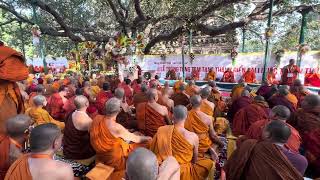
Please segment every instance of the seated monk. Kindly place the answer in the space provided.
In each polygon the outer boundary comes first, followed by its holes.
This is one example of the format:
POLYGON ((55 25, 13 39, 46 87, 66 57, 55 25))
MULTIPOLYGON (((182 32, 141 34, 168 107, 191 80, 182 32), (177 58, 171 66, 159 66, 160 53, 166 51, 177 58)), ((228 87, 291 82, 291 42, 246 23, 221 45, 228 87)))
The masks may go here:
POLYGON ((218 117, 224 116, 224 111, 225 113, 227 109, 227 105, 226 103, 223 99, 223 97, 216 85, 215 81, 209 81, 208 84, 209 87, 211 87, 211 92, 209 97, 208 98, 209 101, 214 103, 215 105, 215 110, 214 114, 217 118, 218 117))
POLYGON ((89 106, 89 102, 87 98, 83 95, 79 95, 74 99, 74 103, 76 107, 76 109, 73 113, 69 115, 65 122, 66 125, 64 130, 63 145, 63 152, 64 156, 68 159, 75 160, 82 164, 89 165, 94 162, 94 158, 95 152, 90 143, 90 139, 89 130, 92 123, 92 119, 87 115, 86 111, 89 106))
POLYGON ((98 83, 97 79, 92 79, 91 84, 91 88, 93 96, 96 97, 97 95, 100 91, 101 90, 99 86, 97 85, 98 83))
POLYGON ((291 135, 288 140, 285 146, 293 152, 299 153, 299 149, 302 142, 301 138, 298 131, 295 128, 285 122, 289 119, 291 112, 290 114, 290 110, 286 107, 281 105, 279 105, 272 108, 271 114, 269 119, 265 119, 263 120, 257 121, 251 125, 246 134, 246 138, 259 140, 262 139, 262 133, 265 126, 273 120, 277 120, 282 121, 282 122, 287 124, 291 131, 291 135))
POLYGON ((25 60, 22 54, 4 45, 0 46, 0 133, 5 133, 6 128, 5 127, 6 121, 10 118, 16 116, 17 114, 24 113, 25 109, 24 106, 24 102, 22 97, 18 86, 15 82, 27 79, 29 73, 26 65, 25 64, 25 60))
POLYGON ((96 163, 102 163, 109 166, 115 168, 110 178, 112 180, 118 180, 124 177, 125 171, 126 160, 130 152, 136 148, 140 146, 146 146, 146 144, 141 144, 147 142, 152 138, 144 136, 139 136, 132 133, 116 122, 116 118, 121 109, 121 102, 116 98, 112 98, 107 101, 106 106, 106 116, 98 116, 94 119, 90 129, 90 138, 91 144, 96 152, 96 163))
POLYGON ((227 70, 225 71, 221 80, 221 82, 235 83, 235 79, 233 71, 232 72, 231 68, 227 68, 227 70))
POLYGON ((106 83, 103 83, 103 87, 101 91, 97 94, 96 99, 95 106, 100 114, 104 115, 105 113, 105 103, 106 103, 108 99, 112 98, 113 96, 112 92, 110 90, 110 85, 107 81, 106 83))
POLYGON ((36 91, 29 94, 29 100, 28 107, 32 107, 34 106, 33 102, 33 98, 38 95, 43 95, 45 91, 45 89, 43 85, 40 84, 36 86, 36 91))
POLYGON ((256 93, 258 95, 262 96, 266 99, 268 99, 267 96, 268 92, 269 94, 270 92, 272 88, 273 87, 269 85, 267 81, 266 83, 264 80, 259 88, 256 93))
POLYGON ((149 85, 151 85, 148 87, 153 88, 150 86, 156 86, 154 87, 157 89, 159 89, 161 86, 161 84, 159 80, 159 76, 157 75, 155 75, 154 79, 150 80, 149 85))
POLYGON ((256 76, 254 70, 252 68, 248 68, 246 72, 242 75, 242 80, 243 78, 244 82, 249 83, 256 83, 256 76))
POLYGON ((190 96, 190 97, 194 95, 199 94, 200 89, 199 88, 199 87, 195 85, 195 81, 191 80, 187 83, 189 84, 186 86, 186 91, 185 89, 186 94, 190 96))
POLYGON ((210 68, 208 73, 205 78, 206 81, 215 81, 216 79, 216 71, 215 73, 214 68, 210 68))
POLYGON ((30 138, 30 147, 31 153, 23 156, 16 160, 14 164, 10 167, 6 175, 5 180, 25 180, 48 179, 52 179, 56 180, 60 179, 69 180, 73 180, 74 178, 72 167, 68 164, 58 161, 52 159, 56 151, 57 151, 61 148, 63 133, 62 135, 61 130, 55 125, 50 123, 48 124, 43 124, 36 127, 31 131, 30 138))
POLYGON ((141 87, 141 93, 138 93, 133 96, 133 103, 135 108, 137 108, 138 104, 143 103, 148 101, 146 93, 147 93, 148 89, 148 87, 144 84, 142 84, 141 87))
POLYGON ((58 93, 53 94, 48 100, 47 109, 48 111, 54 119, 56 119, 62 121, 64 120, 65 114, 66 113, 64 109, 63 108, 64 105, 67 101, 66 97, 67 95, 69 90, 68 89, 66 86, 61 86, 59 89, 58 93))
POLYGON ((180 166, 176 159, 174 157, 170 156, 165 159, 162 163, 160 167, 157 158, 154 153, 151 152, 151 151, 144 148, 138 148, 130 154, 127 161, 126 166, 126 180, 180 180, 180 166))
POLYGON ((289 94, 289 90, 285 88, 279 88, 277 93, 271 97, 267 100, 269 104, 270 108, 272 108, 278 105, 282 105, 288 107, 291 112, 295 112, 296 109, 295 108, 293 104, 287 99, 287 95, 289 94))
POLYGON ((48 77, 47 82, 48 83, 44 84, 45 91, 44 94, 47 98, 51 96, 53 94, 57 92, 53 87, 53 79, 49 78, 48 77))
POLYGON ((243 91, 244 90, 246 89, 247 85, 245 82, 240 82, 239 84, 235 85, 232 89, 230 96, 231 97, 231 101, 233 102, 239 98, 240 98, 243 91))
POLYGON ((22 152, 26 141, 27 140, 29 127, 32 123, 32 122, 31 118, 25 115, 20 114, 7 120, 6 125, 6 130, 7 134, 0 134, 0 150, 1 148, 0 157, 0 179, 4 179, 7 171, 9 169, 10 165, 14 163, 15 160, 22 156, 22 152))
POLYGON ((174 102, 174 106, 181 105, 188 107, 190 106, 190 99, 189 101, 190 96, 187 94, 186 94, 185 90, 185 86, 183 83, 179 88, 179 92, 174 94, 173 95, 171 98, 174 102))
POLYGON ((301 80, 297 79, 293 82, 293 86, 290 87, 290 93, 296 97, 297 101, 297 108, 300 108, 301 106, 301 104, 305 96, 307 96, 309 93, 307 89, 303 86, 301 80))
POLYGON ((279 84, 279 81, 276 80, 276 76, 277 72, 275 71, 278 69, 274 69, 270 71, 269 71, 267 75, 267 80, 268 84, 279 84))
POLYGON ((245 141, 240 147, 236 149, 227 162, 223 169, 224 169, 226 175, 226 179, 241 179, 241 177, 246 177, 246 179, 261 179, 263 176, 263 179, 274 179, 297 180, 303 180, 303 177, 302 177, 307 166, 307 162, 305 158, 299 154, 293 153, 284 147, 284 145, 287 141, 291 134, 290 129, 285 123, 278 121, 273 121, 267 125, 264 131, 263 136, 264 141, 260 141, 251 139, 245 141))
POLYGON ((278 88, 280 89, 284 89, 289 93, 285 96, 288 101, 292 104, 295 109, 297 109, 298 104, 298 100, 296 96, 290 92, 290 86, 286 85, 283 85, 278 88))
POLYGON ((33 98, 34 106, 26 110, 26 114, 32 118, 36 126, 43 124, 52 123, 56 125, 62 130, 63 130, 65 126, 64 122, 61 122, 56 120, 52 117, 50 115, 45 109, 42 109, 46 106, 47 102, 46 98, 45 97, 41 95, 38 95, 33 98))
POLYGON ((253 102, 245 107, 242 108, 234 115, 232 123, 233 122, 232 130, 234 135, 237 136, 241 135, 245 135, 247 131, 252 124, 257 121, 264 120, 268 120, 269 118, 269 114, 270 110, 268 104, 264 99, 262 96, 256 96, 253 102))
POLYGON ((320 120, 320 95, 309 95, 304 98, 301 104, 301 108, 291 116, 289 123, 298 130, 302 138, 303 146, 305 151, 305 155, 310 165, 309 167, 310 177, 316 178, 320 176, 319 169, 320 159, 319 155, 320 147, 319 142, 320 120))
POLYGON ((124 89, 120 88, 117 88, 115 91, 114 95, 120 102, 121 100, 121 110, 117 116, 116 121, 118 123, 125 127, 127 129, 136 129, 137 123, 132 115, 133 114, 131 109, 130 107, 127 103, 125 97, 125 93, 124 89))
POLYGON ((187 117, 187 108, 181 105, 179 105, 174 107, 173 112, 174 121, 174 125, 171 125, 160 127, 157 132, 152 141, 150 148, 156 155, 159 162, 163 162, 168 156, 173 156, 177 160, 180 165, 180 179, 185 180, 190 179, 195 180, 199 180, 206 179, 213 166, 213 161, 208 158, 202 158, 198 157, 198 152, 199 140, 198 136, 194 133, 189 131, 184 128, 185 121, 187 117))
POLYGON ((315 72, 311 72, 313 73, 309 73, 305 74, 305 80, 304 82, 306 86, 309 86, 320 87, 320 74, 315 72))
POLYGON ((212 160, 215 161, 217 160, 218 156, 214 149, 214 145, 213 143, 219 144, 220 146, 224 145, 222 143, 217 136, 214 130, 212 117, 209 116, 204 113, 200 110, 201 102, 201 97, 197 95, 190 97, 190 100, 192 105, 192 109, 188 112, 188 116, 185 123, 185 128, 189 131, 193 132, 197 134, 199 139, 199 143, 198 156, 204 158, 207 153, 210 154, 212 160))
POLYGON ((200 110, 207 115, 211 117, 213 117, 214 114, 215 104, 209 101, 208 99, 211 93, 211 87, 206 87, 202 89, 201 89, 200 93, 202 101, 201 99, 201 101, 200 110))
POLYGON ((249 91, 245 90, 243 90, 240 98, 239 98, 233 102, 232 103, 227 115, 229 121, 232 122, 233 119, 235 114, 242 108, 246 107, 247 106, 252 103, 252 98, 251 100, 249 91))
POLYGON ((132 90, 133 88, 133 93, 134 95, 138 93, 141 93, 142 77, 137 78, 139 79, 134 80, 131 84, 132 90))
POLYGON ((139 104, 136 110, 136 118, 138 123, 138 127, 139 131, 145 134, 145 135, 153 137, 154 135, 157 131, 159 127, 169 124, 171 124, 171 122, 169 119, 169 114, 167 108, 157 103, 158 99, 158 95, 157 90, 153 89, 149 89, 148 93, 147 91, 148 102, 139 104))
POLYGON ((84 81, 83 83, 83 87, 84 95, 85 96, 88 98, 90 103, 96 102, 95 101, 95 97, 90 83, 89 80, 88 81, 84 81))
POLYGON ((119 85, 118 88, 120 88, 124 89, 124 90, 126 101, 129 104, 127 105, 132 105, 133 103, 133 91, 131 87, 130 88, 131 80, 127 78, 128 79, 123 80, 125 81, 119 85))
POLYGON ((175 82, 173 87, 174 93, 176 93, 180 92, 180 88, 183 84, 184 86, 184 83, 180 77, 179 80, 175 82))
POLYGON ((157 102, 158 103, 161 105, 165 106, 166 107, 167 107, 169 114, 171 113, 174 106, 174 102, 171 98, 170 100, 171 93, 172 95, 172 90, 169 88, 167 88, 162 91, 162 95, 159 98, 157 102))
POLYGON ((67 119, 71 112, 72 113, 75 109, 76 111, 76 107, 74 103, 74 99, 78 96, 83 95, 83 90, 81 88, 77 88, 75 91, 75 95, 67 100, 68 101, 64 104, 63 108, 66 113, 65 114, 65 119, 67 119))

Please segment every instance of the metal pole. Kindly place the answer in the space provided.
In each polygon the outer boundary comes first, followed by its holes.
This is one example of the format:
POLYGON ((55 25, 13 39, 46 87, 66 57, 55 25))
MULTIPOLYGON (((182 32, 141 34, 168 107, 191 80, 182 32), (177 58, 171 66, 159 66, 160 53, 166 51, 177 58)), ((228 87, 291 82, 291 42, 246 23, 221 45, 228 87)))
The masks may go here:
POLYGON ((22 52, 24 57, 26 57, 25 52, 25 43, 23 35, 22 23, 23 22, 19 21, 20 32, 21 44, 22 52))
POLYGON ((182 77, 183 82, 185 82, 185 66, 184 62, 185 64, 184 53, 184 43, 182 43, 182 74, 183 72, 182 77))
MULTIPOLYGON (((269 61, 269 53, 270 49, 269 48, 270 43, 270 39, 268 36, 266 39, 266 46, 265 51, 264 64, 262 80, 263 81, 265 82, 267 80, 266 76, 267 78, 267 64, 269 61)), ((267 25, 269 29, 271 27, 272 19, 273 4, 274 4, 273 0, 270 0, 269 10, 268 21, 267 25)))
MULTIPOLYGON (((305 34, 307 27, 307 16, 310 11, 310 9, 303 9, 305 10, 301 10, 300 12, 302 16, 302 20, 300 34, 299 41, 299 45, 303 44, 305 41, 305 34)), ((302 54, 301 55, 298 51, 297 65, 300 67, 301 66, 302 54)))
POLYGON ((245 28, 242 28, 242 53, 246 52, 245 51, 245 30, 246 32, 245 28))
MULTIPOLYGON (((45 54, 43 48, 43 43, 41 38, 38 39, 40 39, 38 53, 39 51, 39 55, 40 55, 43 62, 44 72, 47 73, 47 64, 45 58, 45 54)), ((34 20, 35 24, 38 24, 38 19, 36 11, 36 8, 34 4, 35 2, 35 0, 32 0, 33 17, 33 22, 34 20)))

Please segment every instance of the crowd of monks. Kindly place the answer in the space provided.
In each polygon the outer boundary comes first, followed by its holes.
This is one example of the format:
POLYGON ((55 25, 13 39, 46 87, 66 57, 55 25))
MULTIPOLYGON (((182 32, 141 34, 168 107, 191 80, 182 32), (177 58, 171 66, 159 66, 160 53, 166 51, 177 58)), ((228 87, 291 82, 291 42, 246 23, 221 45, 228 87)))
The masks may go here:
MULTIPOLYGON (((0 52, 0 179, 13 180, 50 179, 82 179, 86 177, 90 179, 131 180, 165 180, 169 179, 196 180, 215 179, 240 180, 277 179, 290 180, 303 179, 303 177, 320 178, 320 95, 308 93, 299 80, 287 73, 298 73, 288 66, 286 78, 290 85, 278 86, 265 82, 256 90, 244 83, 237 84, 232 90, 230 97, 223 97, 214 81, 208 81, 207 85, 199 87, 192 80, 186 84, 180 80, 171 88, 168 82, 161 86, 158 75, 148 81, 140 77, 133 81, 126 79, 122 82, 115 76, 100 75, 93 79, 76 73, 63 75, 50 73, 42 74, 37 78, 28 72, 23 55, 8 47, 1 44, 0 52), (66 161, 56 160, 57 156, 87 168, 83 173, 75 173, 76 167, 66 161)), ((249 69, 245 74, 245 80, 256 81, 249 69)), ((210 71, 207 76, 209 80, 215 77, 214 71, 210 71)), ((223 77, 230 80, 231 69, 230 74, 223 77)), ((295 68, 294 62, 289 63, 295 68)))

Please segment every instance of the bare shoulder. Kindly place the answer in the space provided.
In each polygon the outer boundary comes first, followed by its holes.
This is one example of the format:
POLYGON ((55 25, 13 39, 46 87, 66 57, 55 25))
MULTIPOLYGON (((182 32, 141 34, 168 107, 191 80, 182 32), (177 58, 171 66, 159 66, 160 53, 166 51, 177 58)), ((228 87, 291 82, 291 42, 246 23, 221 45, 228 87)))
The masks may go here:
POLYGON ((67 179, 65 180, 73 179, 73 170, 71 166, 71 165, 68 164, 63 162, 57 161, 54 163, 56 164, 56 168, 55 170, 56 173, 58 177, 61 177, 61 179, 67 179), (58 169, 60 170, 56 171, 58 169))
POLYGON ((202 112, 198 112, 200 117, 201 117, 202 120, 205 124, 210 125, 212 121, 212 118, 206 114, 202 112))
POLYGON ((189 142, 194 145, 198 142, 199 142, 199 138, 198 138, 197 134, 193 133, 195 132, 191 132, 187 130, 185 132, 185 137, 187 140, 189 142))

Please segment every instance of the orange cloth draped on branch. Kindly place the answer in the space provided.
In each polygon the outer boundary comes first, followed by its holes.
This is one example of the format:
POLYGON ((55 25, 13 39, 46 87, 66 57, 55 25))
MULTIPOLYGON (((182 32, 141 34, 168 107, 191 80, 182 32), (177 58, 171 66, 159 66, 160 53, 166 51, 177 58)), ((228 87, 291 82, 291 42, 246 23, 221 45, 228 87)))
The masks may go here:
POLYGON ((266 141, 259 142, 256 140, 251 139, 246 141, 237 149, 233 153, 230 158, 225 165, 223 169, 225 170, 226 174, 226 179, 231 180, 240 180, 244 178, 247 180, 268 179, 281 180, 279 179, 288 180, 303 180, 303 178, 297 170, 293 166, 286 157, 277 146, 269 142, 264 142, 266 141))
POLYGON ((31 107, 33 108, 29 108, 26 112, 27 115, 31 117, 34 121, 36 125, 38 125, 50 123, 56 124, 61 130, 63 130, 65 126, 64 122, 56 121, 58 120, 53 119, 47 111, 39 107, 31 107))
POLYGON ((147 136, 149 136, 153 137, 156 133, 159 127, 166 125, 165 117, 148 105, 148 103, 140 103, 137 108, 136 111, 136 116, 138 125, 138 129, 147 136))
POLYGON ((233 126, 232 130, 234 135, 245 135, 247 131, 253 123, 257 121, 262 120, 268 119, 269 115, 266 111, 266 108, 268 108, 267 103, 266 105, 259 103, 254 102, 254 103, 251 104, 239 110, 235 115, 233 119, 233 126))
POLYGON ((115 168, 114 172, 110 176, 109 180, 119 180, 124 177, 125 173, 126 164, 126 160, 130 152, 132 152, 135 148, 140 147, 145 145, 141 144, 129 144, 122 139, 113 136, 109 130, 107 126, 105 121, 105 117, 100 115, 96 117, 93 121, 90 131, 90 140, 92 146, 96 152, 96 164, 101 163, 115 168))
POLYGON ((0 179, 4 179, 8 169, 9 169, 10 165, 9 155, 10 151, 10 141, 9 137, 3 134, 1 135, 0 136, 0 150, 1 148, 0 157, 0 179))
POLYGON ((206 179, 213 165, 213 161, 209 159, 199 158, 195 164, 191 162, 193 154, 193 147, 178 131, 173 125, 164 126, 159 128, 157 133, 154 137, 151 144, 150 149, 155 153, 157 157, 159 162, 163 162, 168 156, 172 156, 176 158, 176 159, 180 165, 180 176, 181 180, 201 180, 206 179))
POLYGON ((214 113, 214 109, 207 103, 204 101, 202 101, 200 106, 200 110, 206 114, 211 117, 213 117, 214 113))
POLYGON ((212 144, 212 142, 209 136, 209 128, 200 118, 195 110, 192 110, 188 112, 188 116, 186 121, 185 122, 185 128, 188 130, 197 134, 199 138, 199 146, 198 150, 199 154, 199 157, 204 157, 205 153, 208 152, 208 151, 212 144))
POLYGON ((28 162, 29 154, 25 155, 16 160, 10 167, 6 175, 5 180, 32 180, 32 176, 30 171, 29 168, 28 162))

